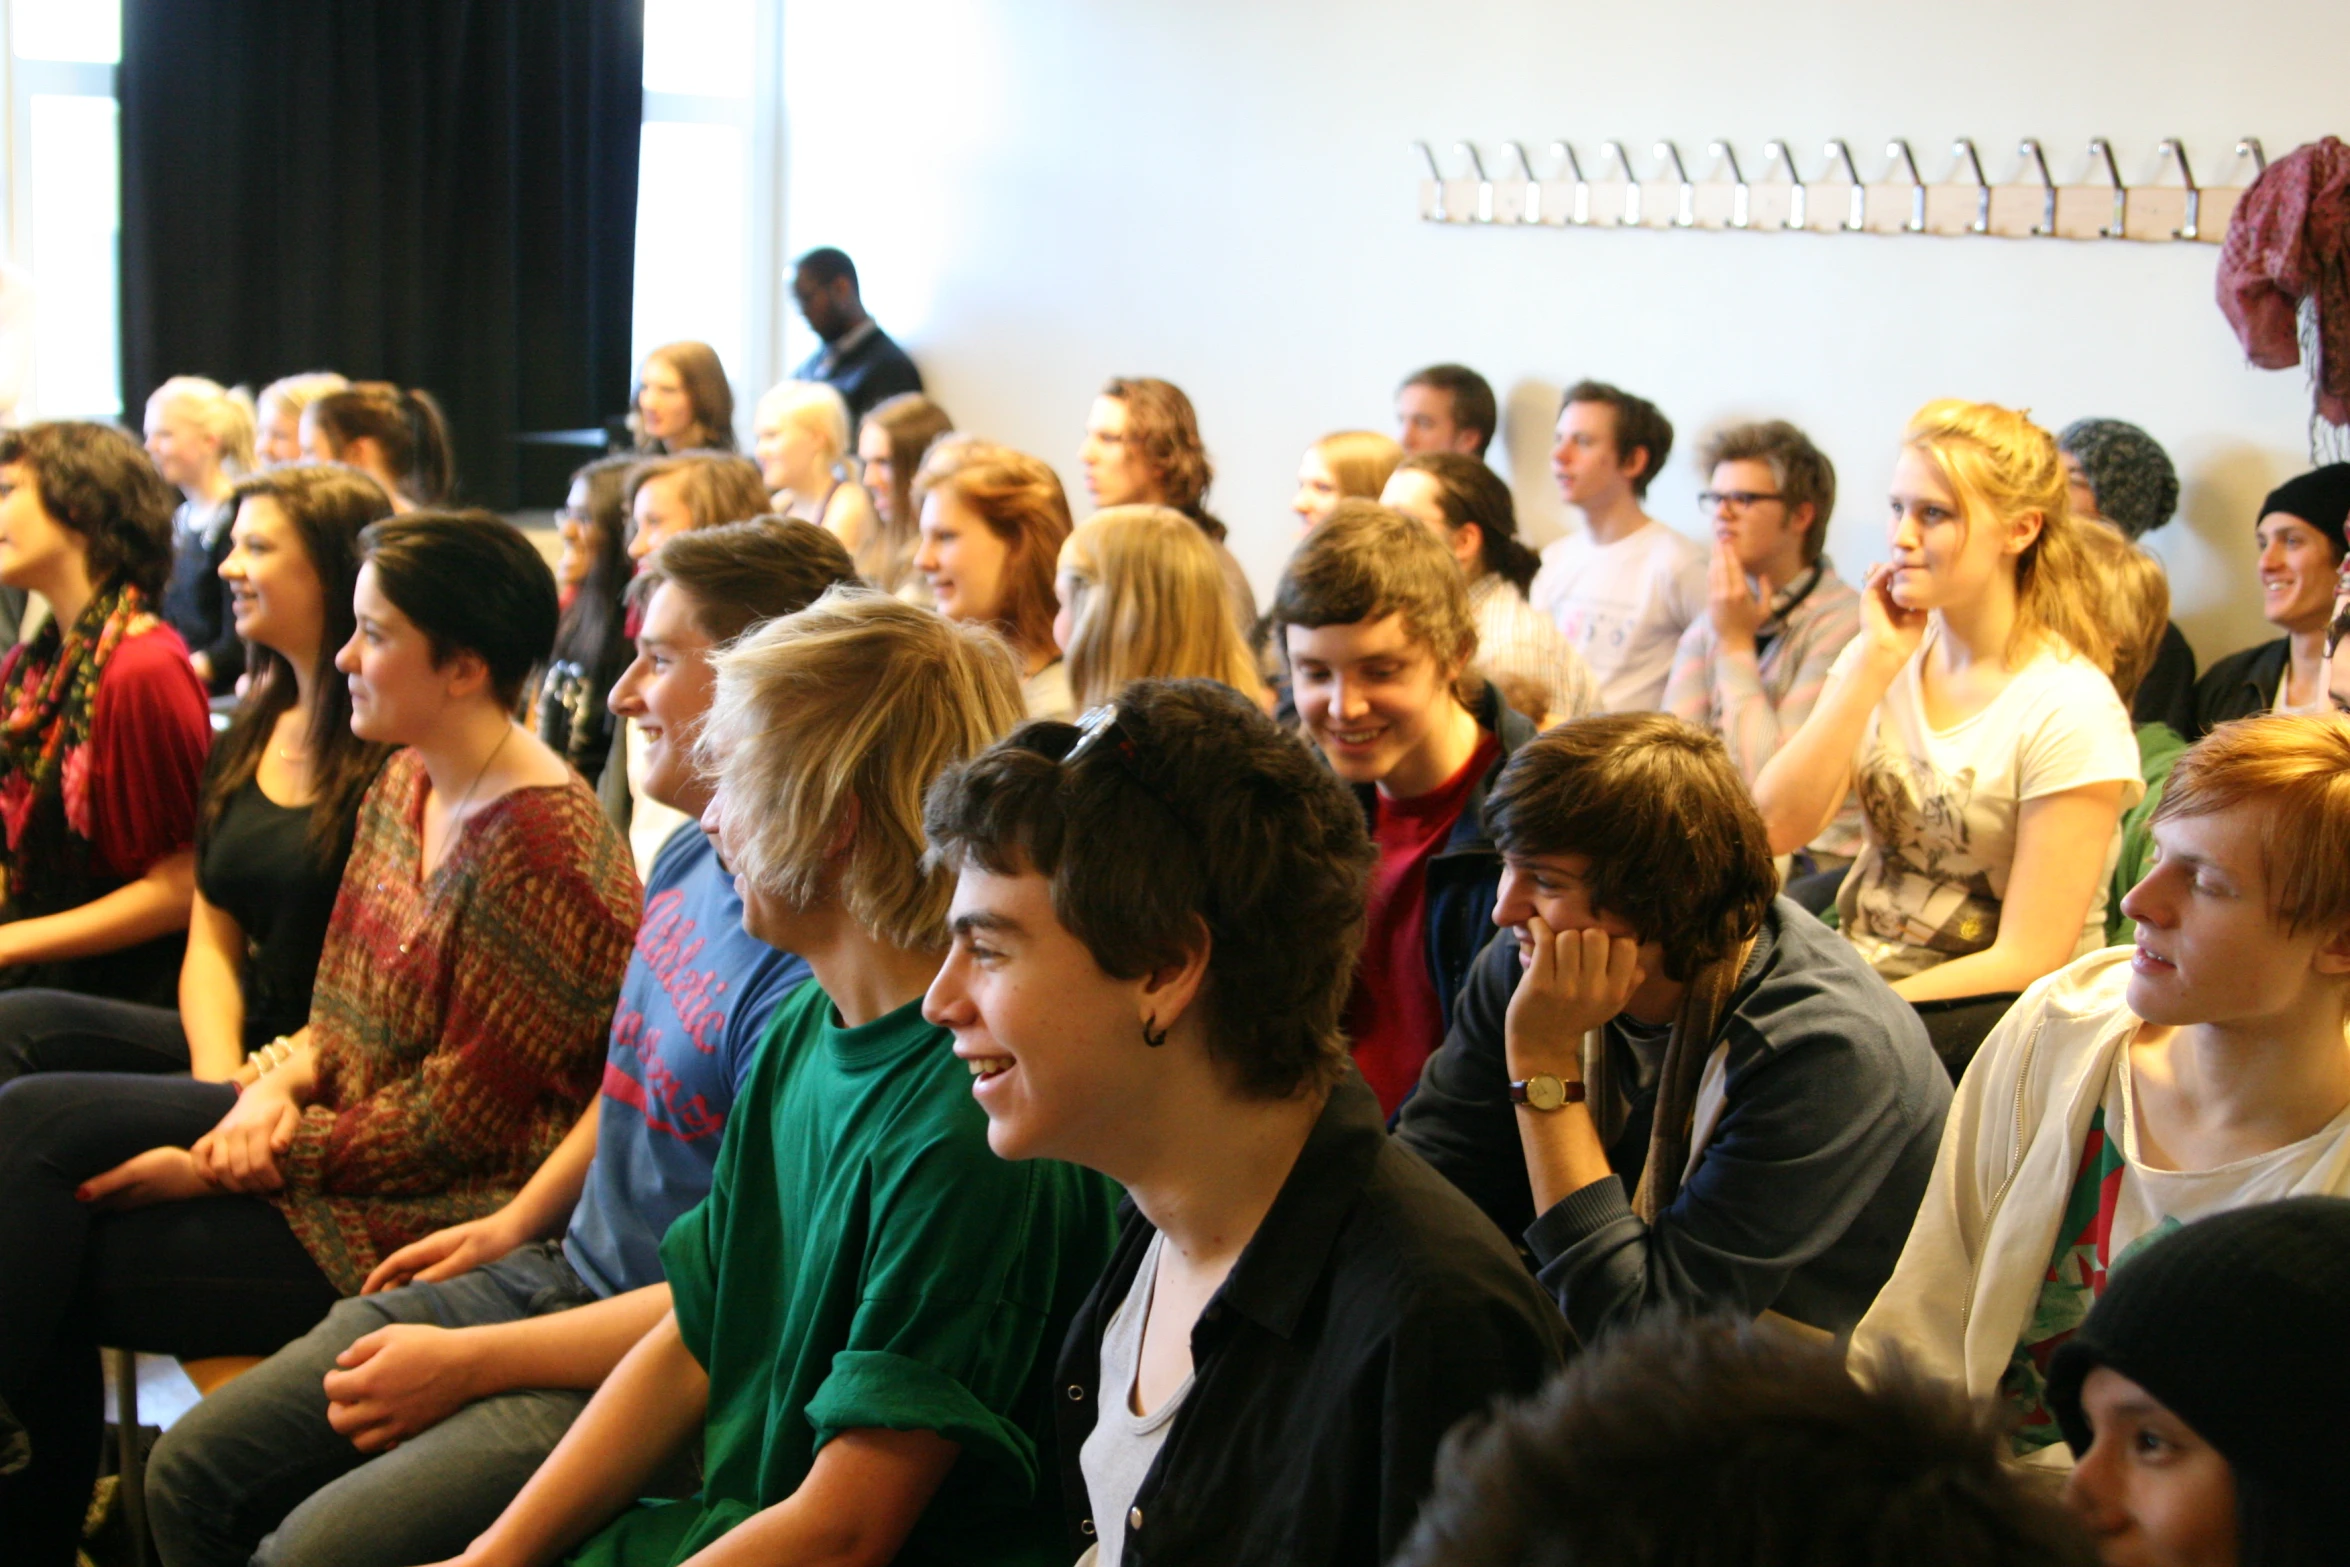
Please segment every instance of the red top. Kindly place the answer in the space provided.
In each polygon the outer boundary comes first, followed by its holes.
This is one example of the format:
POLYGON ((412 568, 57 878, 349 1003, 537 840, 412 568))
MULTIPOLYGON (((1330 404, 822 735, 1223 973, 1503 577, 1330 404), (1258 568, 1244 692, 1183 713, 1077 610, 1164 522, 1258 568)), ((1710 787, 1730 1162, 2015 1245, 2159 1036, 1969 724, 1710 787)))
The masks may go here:
POLYGON ((91 712, 88 776, 65 778, 67 819, 87 823, 100 867, 128 881, 142 876, 158 861, 193 846, 200 784, 212 737, 207 696, 191 665, 181 637, 159 621, 150 629, 123 637, 99 679, 91 712))
POLYGON ((1408 800, 1378 794, 1372 834, 1378 853, 1369 899, 1366 941, 1345 1020, 1357 1064, 1378 1097, 1384 1112, 1392 1115, 1416 1083, 1424 1063, 1442 1041, 1443 1011, 1431 977, 1426 948, 1426 865, 1447 840, 1473 786, 1500 753, 1495 735, 1481 731, 1479 743, 1465 764, 1439 788, 1408 800))

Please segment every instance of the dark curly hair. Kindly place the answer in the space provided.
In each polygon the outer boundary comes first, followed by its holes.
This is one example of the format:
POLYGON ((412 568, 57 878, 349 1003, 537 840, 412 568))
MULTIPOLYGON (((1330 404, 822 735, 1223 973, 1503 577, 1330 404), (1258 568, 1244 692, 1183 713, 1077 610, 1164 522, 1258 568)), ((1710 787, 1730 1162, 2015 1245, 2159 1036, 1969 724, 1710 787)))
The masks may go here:
POLYGON ((2097 1556, 2086 1534, 2051 1492, 2005 1466, 2003 1432, 1995 1410, 1971 1405, 1962 1391, 1896 1369, 1867 1389, 1848 1376, 1836 1345, 1806 1343, 1752 1322, 1658 1314, 1594 1347, 1537 1397, 1455 1429, 1441 1448, 1433 1491, 1394 1567, 1754 1567, 1780 1563, 1840 1567, 2091 1567, 2097 1556))
POLYGON ((1509 761, 1488 800, 1486 821, 1505 856, 1583 855, 1592 861, 1587 880, 1593 907, 1626 921, 1641 940, 1661 942, 1666 976, 1680 982, 1735 953, 1758 931, 1778 886, 1764 823, 1719 738, 1668 714, 1597 715, 1560 725, 1519 748, 1509 761))
POLYGON ((86 570, 94 587, 126 582, 153 600, 164 588, 172 564, 172 518, 180 496, 159 474, 139 443, 121 429, 95 423, 59 421, 0 431, 0 464, 20 465, 29 471, 43 510, 55 521, 86 540, 86 570))
POLYGON ((1062 763, 1080 732, 1064 722, 1032 721, 978 757, 947 772, 929 793, 924 824, 935 857, 1005 875, 1032 871, 1049 878, 1055 914, 1107 974, 1129 979, 1182 961, 1206 933, 1211 942, 1204 996, 1210 1049, 1245 1094, 1272 1099, 1329 1087, 1350 1059, 1340 1023, 1362 942, 1371 851, 1361 805, 1310 750, 1233 690, 1211 680, 1151 680, 1129 684, 1115 702, 1116 726, 1072 763, 1062 763))

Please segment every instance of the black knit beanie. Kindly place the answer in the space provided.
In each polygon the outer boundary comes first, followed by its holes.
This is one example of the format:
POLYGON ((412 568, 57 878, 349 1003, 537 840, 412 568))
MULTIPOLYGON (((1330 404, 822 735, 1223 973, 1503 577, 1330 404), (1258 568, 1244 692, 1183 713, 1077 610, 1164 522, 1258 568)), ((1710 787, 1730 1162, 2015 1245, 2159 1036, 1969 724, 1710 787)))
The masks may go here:
POLYGON ((2271 490, 2261 506, 2260 519, 2277 512, 2297 517, 2328 535, 2339 558, 2350 553, 2350 544, 2345 538, 2346 519, 2350 519, 2350 463, 2334 463, 2308 471, 2271 490))
POLYGON ((2132 1380, 2176 1414, 2229 1462, 2237 1488, 2241 1567, 2339 1560, 2350 1545, 2350 1199, 2306 1196, 2218 1214, 2166 1236, 2117 1269, 2078 1332, 2055 1352, 2046 1388, 2049 1402, 2076 1457, 2088 1449, 2092 1434, 2081 1408, 2080 1390, 2089 1371, 2103 1365, 2132 1380))

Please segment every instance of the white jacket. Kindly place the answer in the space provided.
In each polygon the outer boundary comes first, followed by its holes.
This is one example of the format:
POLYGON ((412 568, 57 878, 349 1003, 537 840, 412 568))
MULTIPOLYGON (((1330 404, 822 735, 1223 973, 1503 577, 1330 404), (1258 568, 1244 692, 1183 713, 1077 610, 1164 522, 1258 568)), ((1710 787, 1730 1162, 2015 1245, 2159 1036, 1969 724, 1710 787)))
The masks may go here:
MULTIPOLYGON (((2124 1000, 2131 949, 2123 946, 2084 956, 2032 986, 1989 1035, 1958 1086, 1925 1198, 1895 1271, 1853 1334, 1849 1363, 1864 1379, 1895 1345, 1910 1368, 1960 1384, 1977 1399, 1995 1394, 2039 1297, 2091 1121, 2105 1094, 2116 1056, 2141 1025, 2124 1000)), ((2322 1158, 2294 1194, 2350 1195, 2350 1138, 2322 1158)))

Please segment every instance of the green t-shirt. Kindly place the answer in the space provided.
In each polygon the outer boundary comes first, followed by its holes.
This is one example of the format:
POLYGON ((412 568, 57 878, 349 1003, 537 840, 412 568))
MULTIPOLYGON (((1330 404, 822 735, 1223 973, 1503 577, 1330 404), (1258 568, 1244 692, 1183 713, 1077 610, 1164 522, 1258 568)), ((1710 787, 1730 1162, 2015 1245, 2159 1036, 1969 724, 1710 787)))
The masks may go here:
POLYGON ((748 1088, 731 1113, 710 1196, 674 1223, 660 1248, 684 1342, 710 1376, 702 1494, 690 1502, 640 1504, 593 1539, 573 1559, 593 1567, 669 1567, 797 1490, 826 1440, 855 1427, 936 1431, 961 1445, 961 1454, 897 1557, 902 1564, 1059 1564, 1065 1555, 1049 1399, 1052 1356, 1113 1247, 1115 1187, 1094 1173, 1051 1161, 1003 1162, 988 1149, 985 1120, 946 1032, 923 1022, 918 1000, 861 1028, 842 1027, 827 994, 811 982, 779 1004, 748 1088))

